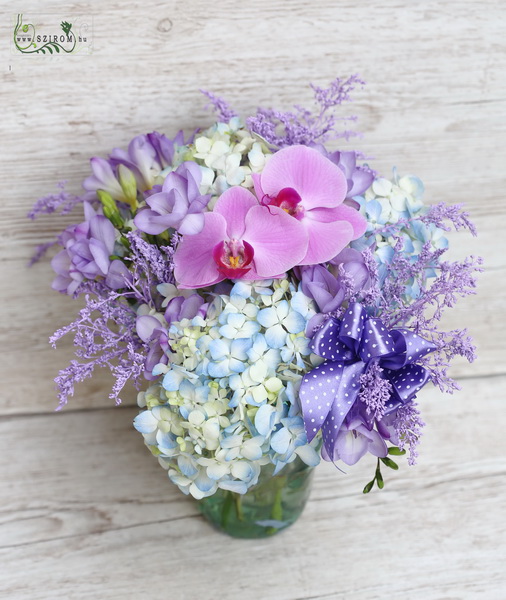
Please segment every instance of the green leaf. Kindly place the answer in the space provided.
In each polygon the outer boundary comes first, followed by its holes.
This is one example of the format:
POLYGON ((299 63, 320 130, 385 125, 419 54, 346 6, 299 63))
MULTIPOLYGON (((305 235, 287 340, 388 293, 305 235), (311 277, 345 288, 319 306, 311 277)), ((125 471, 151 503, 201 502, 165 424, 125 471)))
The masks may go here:
POLYGON ((406 454, 406 450, 402 450, 397 447, 391 447, 389 448, 388 449, 388 454, 396 456, 401 456, 406 454))
POLYGON ((393 460, 386 457, 384 458, 380 458, 381 461, 388 467, 394 470, 398 470, 399 466, 393 460))
POLYGON ((384 485, 384 481, 380 471, 378 469, 376 477, 377 484, 380 489, 383 489, 384 485))
POLYGON ((46 47, 50 54, 53 54, 53 52, 50 46, 48 44, 46 47))
POLYGON ((374 485, 375 481, 375 479, 374 479, 371 481, 364 487, 363 492, 365 494, 369 493, 372 489, 374 485))

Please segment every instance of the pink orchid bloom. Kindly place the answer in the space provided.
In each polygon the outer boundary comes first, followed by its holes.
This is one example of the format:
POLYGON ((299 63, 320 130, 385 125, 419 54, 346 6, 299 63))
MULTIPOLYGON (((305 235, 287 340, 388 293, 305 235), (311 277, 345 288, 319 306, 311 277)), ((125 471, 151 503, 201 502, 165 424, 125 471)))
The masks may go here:
POLYGON ((316 150, 302 145, 296 145, 282 149, 271 156, 260 175, 253 175, 256 193, 262 205, 280 207, 295 220, 299 221, 308 234, 308 245, 307 252, 298 265, 309 265, 321 263, 331 260, 353 240, 358 238, 366 231, 366 219, 354 209, 343 204, 347 191, 347 183, 346 178, 340 168, 316 150))
POLYGON ((179 288, 193 289, 215 284, 227 278, 233 279, 240 278, 251 280, 279 277, 289 269, 296 265, 306 255, 308 240, 306 230, 298 220, 293 218, 282 208, 275 206, 266 207, 259 205, 258 201, 252 193, 242 187, 236 186, 225 191, 218 200, 212 212, 204 213, 204 227, 200 233, 183 237, 174 255, 174 273, 179 288))

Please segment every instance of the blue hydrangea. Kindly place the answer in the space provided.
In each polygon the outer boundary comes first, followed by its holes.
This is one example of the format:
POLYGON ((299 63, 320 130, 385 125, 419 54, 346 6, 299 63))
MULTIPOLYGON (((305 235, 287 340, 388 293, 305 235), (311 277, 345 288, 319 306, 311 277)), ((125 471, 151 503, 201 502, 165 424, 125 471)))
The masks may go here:
POLYGON ((169 478, 185 493, 200 499, 211 495, 219 488, 244 493, 257 482, 262 464, 274 464, 276 473, 298 457, 313 467, 320 461, 315 441, 308 445, 296 394, 302 374, 314 366, 316 357, 310 353, 305 331, 308 322, 315 314, 314 303, 286 279, 272 281, 250 282, 238 281, 228 295, 216 296, 205 320, 200 317, 172 323, 169 332, 168 365, 160 363, 153 372, 162 378, 139 396, 139 405, 146 408, 135 419, 134 424, 153 453, 167 470, 169 478))
MULTIPOLYGON (((412 262, 416 261, 425 243, 429 242, 432 250, 445 249, 448 245, 448 241, 443 230, 432 224, 427 224, 417 219, 427 213, 428 209, 422 199, 425 187, 418 177, 410 175, 399 177, 395 169, 392 180, 377 178, 363 196, 354 197, 360 206, 359 210, 367 218, 367 229, 364 235, 351 243, 351 247, 360 251, 371 248, 378 266, 378 274, 382 285, 387 275, 387 269, 394 257, 397 240, 393 233, 401 237, 403 244, 402 254, 412 262)), ((412 300, 417 298, 420 292, 418 284, 414 282, 406 288, 406 297, 412 300)), ((436 273, 431 269, 427 269, 426 276, 431 278, 436 273)))

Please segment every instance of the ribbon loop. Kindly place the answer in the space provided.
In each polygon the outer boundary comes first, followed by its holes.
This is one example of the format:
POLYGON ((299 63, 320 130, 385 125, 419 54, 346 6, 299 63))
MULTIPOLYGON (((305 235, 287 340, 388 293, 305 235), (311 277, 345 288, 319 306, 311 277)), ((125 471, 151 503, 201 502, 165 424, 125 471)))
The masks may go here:
POLYGON ((351 303, 341 320, 331 317, 315 335, 310 344, 311 350, 326 360, 303 377, 300 388, 300 401, 308 442, 312 440, 321 428, 325 449, 332 457, 339 430, 356 401, 360 390, 360 376, 365 373, 372 361, 377 361, 383 369, 383 377, 392 383, 392 394, 385 407, 385 414, 389 414, 412 400, 428 379, 428 373, 422 366, 412 363, 435 350, 436 346, 408 329, 396 329, 389 331, 381 319, 368 317, 364 308, 358 303, 351 303))

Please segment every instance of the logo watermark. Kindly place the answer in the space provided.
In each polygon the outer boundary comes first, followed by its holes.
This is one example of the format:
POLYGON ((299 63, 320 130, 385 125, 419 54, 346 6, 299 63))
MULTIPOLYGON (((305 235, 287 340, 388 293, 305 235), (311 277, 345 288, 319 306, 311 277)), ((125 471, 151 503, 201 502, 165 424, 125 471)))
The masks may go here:
POLYGON ((11 54, 27 54, 43 56, 73 54, 92 54, 92 17, 76 16, 67 16, 63 19, 53 15, 29 15, 17 14, 14 18, 14 28, 11 46, 11 54))

